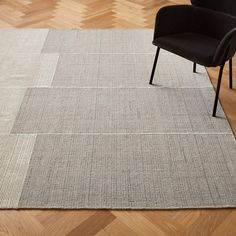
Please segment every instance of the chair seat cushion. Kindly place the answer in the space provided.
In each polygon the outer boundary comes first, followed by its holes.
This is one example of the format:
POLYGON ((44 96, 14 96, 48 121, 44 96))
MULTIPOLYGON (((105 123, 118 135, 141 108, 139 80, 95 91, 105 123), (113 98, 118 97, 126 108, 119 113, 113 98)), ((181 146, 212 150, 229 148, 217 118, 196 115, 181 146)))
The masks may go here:
POLYGON ((159 47, 176 54, 185 58, 192 61, 205 66, 215 66, 213 63, 213 58, 216 50, 220 42, 220 41, 214 38, 212 38, 208 36, 196 33, 182 33, 180 34, 176 34, 165 36, 160 37, 154 40, 153 44, 159 47))

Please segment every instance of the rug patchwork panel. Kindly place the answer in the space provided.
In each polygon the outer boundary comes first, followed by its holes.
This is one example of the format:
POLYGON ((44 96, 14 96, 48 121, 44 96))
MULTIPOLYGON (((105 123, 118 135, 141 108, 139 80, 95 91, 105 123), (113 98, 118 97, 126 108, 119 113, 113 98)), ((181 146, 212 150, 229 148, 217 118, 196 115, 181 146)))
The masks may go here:
MULTIPOLYGON (((134 88, 145 87, 150 88, 147 83, 147 79, 150 75, 150 66, 153 62, 153 54, 138 54, 121 53, 117 54, 109 53, 100 53, 96 54, 61 54, 59 60, 54 78, 52 84, 53 87, 109 87, 134 88)), ((203 67, 198 67, 199 74, 192 73, 192 63, 177 56, 162 51, 161 54, 156 73, 158 74, 158 87, 198 87, 196 88, 205 87, 211 87, 210 81, 203 67)))
POLYGON ((115 208, 157 208, 187 207, 196 207, 228 205, 235 205, 236 188, 232 188, 236 182, 235 170, 230 166, 235 163, 236 150, 231 150, 231 145, 235 145, 234 141, 231 136, 223 135, 123 135, 66 135, 38 135, 27 175, 19 202, 19 207, 54 207, 58 208, 62 207, 115 208), (221 157, 225 158, 223 162, 221 157))
MULTIPOLYGON (((199 89, 174 89, 170 88, 156 89, 143 89, 137 88, 133 89, 97 88, 56 88, 33 88, 26 91, 24 99, 13 126, 12 133, 115 133, 174 133, 205 132, 210 133, 231 132, 229 126, 224 119, 215 119, 210 116, 212 105, 212 98, 215 94, 211 88, 199 89)), ((217 113, 223 115, 221 108, 217 113)))
POLYGON ((55 72, 59 55, 55 54, 12 54, 14 55, 8 54, 0 54, 0 72, 1 70, 0 79, 0 87, 33 87, 42 87, 46 86, 47 87, 51 85, 55 72))
POLYGON ((1 30, 0 47, 0 182, 0 208, 62 208, 157 209, 201 208, 236 207, 236 142, 221 106, 218 107, 217 118, 211 117, 212 108, 215 94, 205 68, 197 66, 198 73, 192 73, 192 63, 165 51, 161 51, 154 80, 154 87, 148 84, 156 47, 151 45, 153 30, 31 30, 1 30))

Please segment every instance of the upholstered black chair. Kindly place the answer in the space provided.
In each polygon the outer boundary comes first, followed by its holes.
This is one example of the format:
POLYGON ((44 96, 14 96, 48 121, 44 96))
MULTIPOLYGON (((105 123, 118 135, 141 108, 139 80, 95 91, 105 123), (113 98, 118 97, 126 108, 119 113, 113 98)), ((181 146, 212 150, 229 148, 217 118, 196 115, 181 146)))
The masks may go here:
POLYGON ((214 106, 213 111, 213 116, 215 117, 216 113, 223 71, 226 62, 229 60, 229 77, 230 79, 229 86, 232 90, 233 85, 232 76, 232 57, 234 56, 236 49, 236 0, 191 0, 192 5, 177 5, 164 7, 157 13, 155 26, 153 43, 157 48, 155 59, 149 84, 152 84, 160 48, 161 48, 176 54, 194 62, 193 67, 193 72, 196 72, 196 63, 207 67, 215 67, 220 66, 214 106))

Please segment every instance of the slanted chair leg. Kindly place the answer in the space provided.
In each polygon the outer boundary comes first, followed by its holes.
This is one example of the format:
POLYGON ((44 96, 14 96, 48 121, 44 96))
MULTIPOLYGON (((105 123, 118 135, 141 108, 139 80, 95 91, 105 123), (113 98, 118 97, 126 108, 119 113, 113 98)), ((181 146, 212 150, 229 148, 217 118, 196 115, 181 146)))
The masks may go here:
POLYGON ((218 79, 218 81, 216 91, 215 100, 214 105, 213 112, 212 116, 215 117, 216 115, 217 107, 219 98, 219 94, 221 85, 222 77, 225 64, 225 62, 220 68, 218 79))
POLYGON ((194 61, 193 66, 193 72, 196 73, 196 63, 194 61))
POLYGON ((157 47, 157 49, 155 57, 153 66, 151 75, 150 79, 149 84, 152 85, 155 72, 157 62, 160 50, 160 47, 157 47))
POLYGON ((232 63, 232 57, 229 61, 229 86, 231 90, 233 87, 233 78, 232 63))

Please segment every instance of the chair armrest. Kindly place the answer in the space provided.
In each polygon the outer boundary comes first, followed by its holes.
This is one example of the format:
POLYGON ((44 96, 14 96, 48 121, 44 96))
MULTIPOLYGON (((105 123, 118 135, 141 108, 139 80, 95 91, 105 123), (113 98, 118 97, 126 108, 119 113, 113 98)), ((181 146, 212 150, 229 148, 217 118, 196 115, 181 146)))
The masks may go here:
POLYGON ((156 16, 155 26, 154 33, 154 40, 159 37, 167 35, 181 33, 185 32, 189 32, 193 26, 193 17, 194 7, 190 5, 174 5, 172 6, 168 6, 161 8, 158 12, 156 16))
POLYGON ((225 36, 221 41, 216 50, 216 52, 213 59, 214 63, 214 65, 218 66, 221 65, 228 60, 233 57, 236 51, 236 28, 233 29, 225 35, 225 36))

